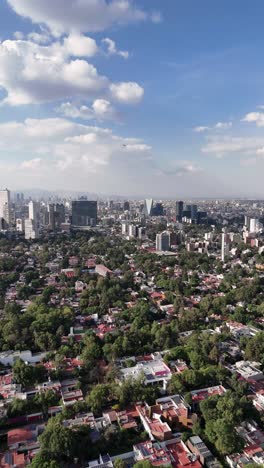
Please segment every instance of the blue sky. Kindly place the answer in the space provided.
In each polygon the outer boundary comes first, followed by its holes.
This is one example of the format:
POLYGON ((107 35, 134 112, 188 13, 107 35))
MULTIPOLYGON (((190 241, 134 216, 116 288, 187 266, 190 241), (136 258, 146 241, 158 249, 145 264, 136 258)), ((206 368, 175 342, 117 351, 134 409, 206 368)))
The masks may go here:
POLYGON ((2 0, 0 7, 0 185, 23 189, 32 188, 82 190, 129 195, 150 195, 158 197, 246 196, 263 197, 264 145, 264 97, 263 25, 264 5, 262 0, 254 0, 254 7, 246 0, 213 2, 209 0, 66 0, 9 0, 2 0))

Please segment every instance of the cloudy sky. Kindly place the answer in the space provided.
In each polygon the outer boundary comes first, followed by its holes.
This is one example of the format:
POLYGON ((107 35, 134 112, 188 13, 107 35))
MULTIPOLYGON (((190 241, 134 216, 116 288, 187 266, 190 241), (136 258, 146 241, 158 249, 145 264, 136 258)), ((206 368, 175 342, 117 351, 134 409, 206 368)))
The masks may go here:
POLYGON ((263 28, 264 6, 263 0, 254 0, 254 6, 247 0, 222 0, 218 2, 210 0, 0 0, 0 186, 15 189, 37 188, 56 190, 77 190, 125 195, 148 195, 164 197, 243 196, 264 197, 264 89, 263 28))

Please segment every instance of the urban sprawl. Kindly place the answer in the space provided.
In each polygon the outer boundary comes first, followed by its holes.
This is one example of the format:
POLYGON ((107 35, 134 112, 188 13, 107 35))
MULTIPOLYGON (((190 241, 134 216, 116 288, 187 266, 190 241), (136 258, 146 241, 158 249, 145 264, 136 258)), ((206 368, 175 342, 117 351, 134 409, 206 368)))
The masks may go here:
POLYGON ((104 199, 92 200, 85 196, 70 198, 52 195, 38 199, 4 189, 0 193, 0 468, 18 467, 48 468, 71 467, 99 468, 204 467, 210 468, 227 467, 236 468, 264 466, 264 202, 260 200, 108 200, 104 199))

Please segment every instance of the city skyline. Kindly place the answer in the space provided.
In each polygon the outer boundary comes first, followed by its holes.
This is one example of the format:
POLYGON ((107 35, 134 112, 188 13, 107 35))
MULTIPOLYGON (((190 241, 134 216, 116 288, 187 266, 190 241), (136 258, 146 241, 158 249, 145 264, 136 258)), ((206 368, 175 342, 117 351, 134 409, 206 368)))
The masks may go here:
POLYGON ((86 1, 69 0, 67 5, 61 0, 3 0, 0 7, 1 38, 0 43, 0 186, 22 191, 38 187, 42 190, 88 192, 103 194, 119 194, 130 197, 138 195, 157 198, 234 197, 263 197, 264 143, 264 98, 262 86, 264 71, 260 58, 261 49, 263 2, 256 0, 254 11, 244 2, 223 2, 217 6, 206 0, 198 6, 189 1, 179 2, 138 0, 86 1))

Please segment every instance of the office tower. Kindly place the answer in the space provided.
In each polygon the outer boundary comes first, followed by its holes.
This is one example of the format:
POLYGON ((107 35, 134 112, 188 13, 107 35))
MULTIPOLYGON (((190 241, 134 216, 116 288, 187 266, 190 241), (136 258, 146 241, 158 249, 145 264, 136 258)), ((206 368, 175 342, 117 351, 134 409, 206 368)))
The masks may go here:
POLYGON ((28 205, 28 210, 29 212, 28 219, 33 220, 36 222, 37 222, 38 215, 39 211, 39 208, 37 203, 33 201, 30 201, 28 205))
POLYGON ((130 224, 128 228, 128 233, 129 237, 137 237, 138 235, 138 226, 131 224, 130 224))
POLYGON ((246 215, 244 217, 244 225, 248 230, 250 226, 250 217, 246 215))
POLYGON ((203 211, 198 211, 197 214, 197 223, 200 224, 207 224, 207 212, 203 211))
POLYGON ((128 222, 126 221, 122 221, 121 225, 121 229, 122 235, 126 236, 128 233, 128 222))
POLYGON ((10 201, 10 191, 7 189, 3 190, 0 190, 0 218, 2 218, 4 227, 5 228, 9 226, 11 219, 11 215, 10 210, 11 206, 10 201))
POLYGON ((183 213, 183 201, 177 201, 176 204, 176 221, 182 222, 180 221, 182 221, 183 213))
POLYGON ((162 216, 164 215, 164 211, 163 204, 161 203, 156 203, 156 204, 152 210, 152 216, 162 216))
POLYGON ((53 232, 55 229, 55 205, 53 204, 48 204, 47 210, 48 218, 48 223, 49 227, 53 232))
POLYGON ((144 202, 143 214, 146 216, 152 216, 153 206, 153 199, 146 199, 144 202))
POLYGON ((47 216, 48 214, 47 221, 50 229, 53 231, 61 229, 61 225, 66 222, 65 221, 65 208, 63 204, 55 203, 57 204, 48 204, 47 211, 47 216))
POLYGON ((95 226, 97 223, 97 201, 78 200, 72 202, 72 225, 78 227, 82 227, 95 226))
POLYGON ((186 210, 184 211, 188 211, 186 212, 190 213, 190 218, 195 221, 197 218, 197 213, 198 209, 197 205, 193 204, 189 205, 186 205, 186 210))
POLYGON ((228 256, 230 249, 230 244, 231 242, 230 237, 228 233, 226 233, 226 229, 224 228, 222 232, 221 239, 221 260, 224 262, 226 256, 228 256))
POLYGON ((20 218, 16 219, 16 231, 19 232, 24 232, 25 224, 24 219, 20 218))
POLYGON ((32 219, 26 219, 25 222, 25 238, 26 240, 37 239, 38 237, 38 230, 36 226, 36 222, 32 219))
POLYGON ((146 231, 145 227, 139 227, 138 230, 138 238, 142 240, 146 235, 146 231))
POLYGON ((197 205, 193 204, 191 206, 191 219, 195 221, 196 219, 197 221, 197 215, 198 209, 197 205))
POLYGON ((249 232, 252 233, 258 233, 260 229, 260 224, 258 219, 254 218, 250 218, 249 225, 249 232))
POLYGON ((156 250, 159 251, 168 251, 170 248, 170 233, 166 231, 163 232, 156 235, 156 250))
POLYGON ((123 207, 124 211, 130 211, 130 203, 127 201, 125 201, 123 207))

